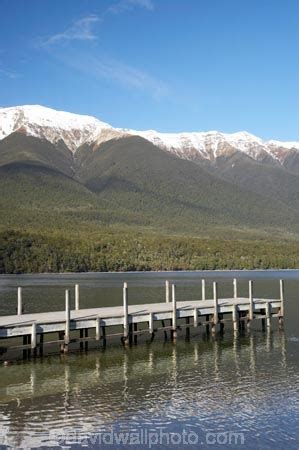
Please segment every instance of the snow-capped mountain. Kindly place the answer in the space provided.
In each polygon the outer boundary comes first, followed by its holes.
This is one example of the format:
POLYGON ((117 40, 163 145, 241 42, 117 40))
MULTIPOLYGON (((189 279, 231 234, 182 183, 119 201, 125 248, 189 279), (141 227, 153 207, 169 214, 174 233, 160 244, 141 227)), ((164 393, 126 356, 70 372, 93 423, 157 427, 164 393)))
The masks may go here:
POLYGON ((230 134, 222 133, 217 131, 180 133, 159 133, 153 130, 140 132, 127 130, 131 134, 136 134, 141 136, 158 146, 174 153, 183 158, 192 159, 203 158, 214 162, 219 156, 228 156, 238 150, 257 160, 262 159, 268 154, 268 148, 267 144, 257 137, 246 132, 241 132, 230 134))
POLYGON ((37 137, 48 140, 52 143, 56 143, 60 140, 63 140, 67 147, 74 152, 78 147, 95 133, 104 128, 111 128, 110 125, 90 116, 73 114, 68 112, 58 111, 38 105, 21 106, 5 108, 0 108, 0 139, 4 138, 15 131, 21 131, 28 135, 37 137))
POLYGON ((0 108, 0 140, 12 133, 17 131, 55 143, 62 140, 73 153, 85 142, 93 148, 99 147, 102 143, 111 139, 117 139, 129 136, 140 136, 166 151, 170 151, 181 158, 193 160, 201 159, 213 162, 220 157, 233 155, 237 151, 241 152, 255 160, 262 161, 271 159, 275 162, 283 164, 288 155, 299 152, 299 142, 282 142, 273 140, 265 141, 245 131, 229 134, 216 131, 202 132, 162 133, 153 130, 145 131, 140 131, 128 129, 116 128, 91 116, 79 115, 52 109, 37 105, 30 105, 5 108, 0 108))

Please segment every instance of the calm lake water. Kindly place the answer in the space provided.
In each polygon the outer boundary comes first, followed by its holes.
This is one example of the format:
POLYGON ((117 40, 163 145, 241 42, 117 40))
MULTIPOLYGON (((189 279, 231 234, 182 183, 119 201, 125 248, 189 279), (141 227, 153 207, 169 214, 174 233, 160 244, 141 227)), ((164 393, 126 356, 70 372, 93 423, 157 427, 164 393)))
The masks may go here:
POLYGON ((145 338, 135 346, 124 350, 118 340, 108 341, 106 349, 91 348, 88 352, 72 352, 67 355, 51 354, 39 359, 24 362, 20 360, 9 366, 0 365, 0 448, 12 447, 17 448, 51 447, 78 448, 85 446, 102 449, 147 448, 208 448, 299 449, 299 271, 260 271, 256 272, 219 272, 96 274, 80 274, 9 276, 0 276, 0 315, 15 313, 17 286, 23 286, 25 312, 54 311, 64 308, 64 288, 73 289, 75 283, 80 282, 81 307, 119 305, 122 301, 122 283, 128 281, 130 303, 159 302, 165 299, 164 283, 166 279, 176 282, 178 300, 199 299, 201 278, 206 277, 210 296, 212 279, 219 281, 219 293, 221 297, 232 295, 232 278, 238 276, 240 295, 247 295, 249 278, 255 280, 255 296, 279 297, 279 278, 285 279, 286 313, 284 331, 279 330, 275 318, 270 332, 262 332, 261 321, 255 321, 251 331, 237 336, 232 333, 231 324, 226 325, 224 336, 207 337, 201 328, 192 331, 190 341, 186 341, 182 330, 176 344, 164 340, 162 334, 151 343, 145 338))

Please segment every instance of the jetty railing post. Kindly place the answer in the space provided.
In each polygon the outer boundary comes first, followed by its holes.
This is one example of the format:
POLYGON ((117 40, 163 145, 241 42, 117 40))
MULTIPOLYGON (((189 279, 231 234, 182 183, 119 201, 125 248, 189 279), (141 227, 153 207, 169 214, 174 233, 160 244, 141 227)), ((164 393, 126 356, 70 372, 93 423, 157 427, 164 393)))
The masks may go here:
POLYGON ((79 284, 76 284, 75 287, 75 310, 79 310, 80 308, 80 289, 79 284))
POLYGON ((284 315, 284 280, 281 279, 280 282, 280 301, 281 303, 279 313, 279 325, 281 326, 283 325, 284 315))
POLYGON ((233 291, 234 299, 238 298, 238 289, 237 280, 238 279, 234 278, 233 283, 233 291))
POLYGON ((17 304, 17 315, 22 315, 22 287, 18 287, 18 291, 17 304))
POLYGON ((65 325, 64 344, 64 351, 66 351, 68 350, 68 346, 70 342, 70 292, 71 291, 67 290, 65 292, 65 325))
POLYGON ((204 279, 202 279, 202 300, 206 300, 206 280, 204 279))
POLYGON ((213 292, 214 310, 214 315, 213 319, 212 332, 215 333, 218 322, 218 287, 217 282, 214 281, 213 284, 213 292))
POLYGON ((165 295, 166 303, 169 303, 170 301, 170 295, 169 291, 170 291, 169 281, 167 280, 166 279, 165 286, 165 295))
POLYGON ((172 339, 175 340, 177 336, 177 317, 176 300, 176 285, 174 284, 172 284, 172 339))
POLYGON ((126 281, 123 286, 123 317, 124 315, 123 324, 123 341, 126 346, 129 342, 129 326, 128 307, 128 286, 126 281))

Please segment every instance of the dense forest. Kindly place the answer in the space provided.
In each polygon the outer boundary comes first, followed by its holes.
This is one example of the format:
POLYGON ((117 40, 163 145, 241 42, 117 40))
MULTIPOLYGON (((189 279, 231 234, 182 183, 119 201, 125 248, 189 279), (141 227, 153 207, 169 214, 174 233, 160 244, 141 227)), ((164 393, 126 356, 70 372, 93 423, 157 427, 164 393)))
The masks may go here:
POLYGON ((108 230, 102 230, 100 236, 89 239, 85 236, 78 235, 74 238, 69 238, 62 236, 53 236, 45 234, 35 234, 17 231, 9 231, 0 233, 0 273, 71 272, 102 271, 189 270, 228 269, 242 269, 295 268, 299 267, 299 242, 281 242, 275 243, 262 240, 224 240, 166 236, 156 236, 152 234, 114 231, 108 230))
MULTIPOLYGON (((96 151, 86 145, 78 150, 75 159, 66 147, 61 144, 55 146, 44 140, 14 133, 0 142, 0 273, 174 270, 298 268, 299 264, 299 214, 296 183, 293 179, 290 191, 287 171, 278 179, 275 172, 279 169, 254 167, 250 173, 258 174, 254 190, 245 189, 212 173, 192 162, 179 159, 139 138, 107 141, 96 151), (278 184, 275 196, 268 195, 275 180, 280 180, 278 184)), ((242 180, 246 179, 248 163, 242 170, 242 180)))

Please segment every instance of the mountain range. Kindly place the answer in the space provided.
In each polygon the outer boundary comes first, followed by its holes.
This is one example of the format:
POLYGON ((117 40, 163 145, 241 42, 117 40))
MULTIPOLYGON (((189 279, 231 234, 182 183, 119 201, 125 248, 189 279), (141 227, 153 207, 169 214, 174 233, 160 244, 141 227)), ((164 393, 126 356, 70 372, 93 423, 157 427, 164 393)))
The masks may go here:
POLYGON ((0 204, 2 230, 13 227, 44 229, 75 228, 96 229, 103 225, 108 226, 115 225, 144 228, 156 232, 176 233, 205 236, 224 232, 226 236, 240 233, 266 235, 270 233, 285 237, 297 235, 299 219, 299 142, 265 141, 246 132, 229 134, 220 132, 164 133, 116 128, 91 116, 78 115, 35 105, 0 108, 0 204))
POLYGON ((251 158, 256 161, 274 165, 282 165, 293 171, 297 172, 297 164, 294 168, 294 160, 297 160, 299 153, 299 142, 282 142, 274 140, 265 141, 245 131, 229 134, 216 131, 200 132, 162 133, 153 130, 143 131, 138 131, 130 129, 116 128, 91 116, 79 115, 55 110, 37 105, 30 105, 5 108, 0 108, 0 140, 15 132, 19 132, 42 139, 45 139, 54 144, 62 140, 72 153, 76 153, 82 144, 89 144, 94 148, 111 139, 121 139, 128 136, 139 136, 152 143, 156 146, 181 158, 193 161, 204 161, 217 165, 221 159, 240 153, 251 158))

